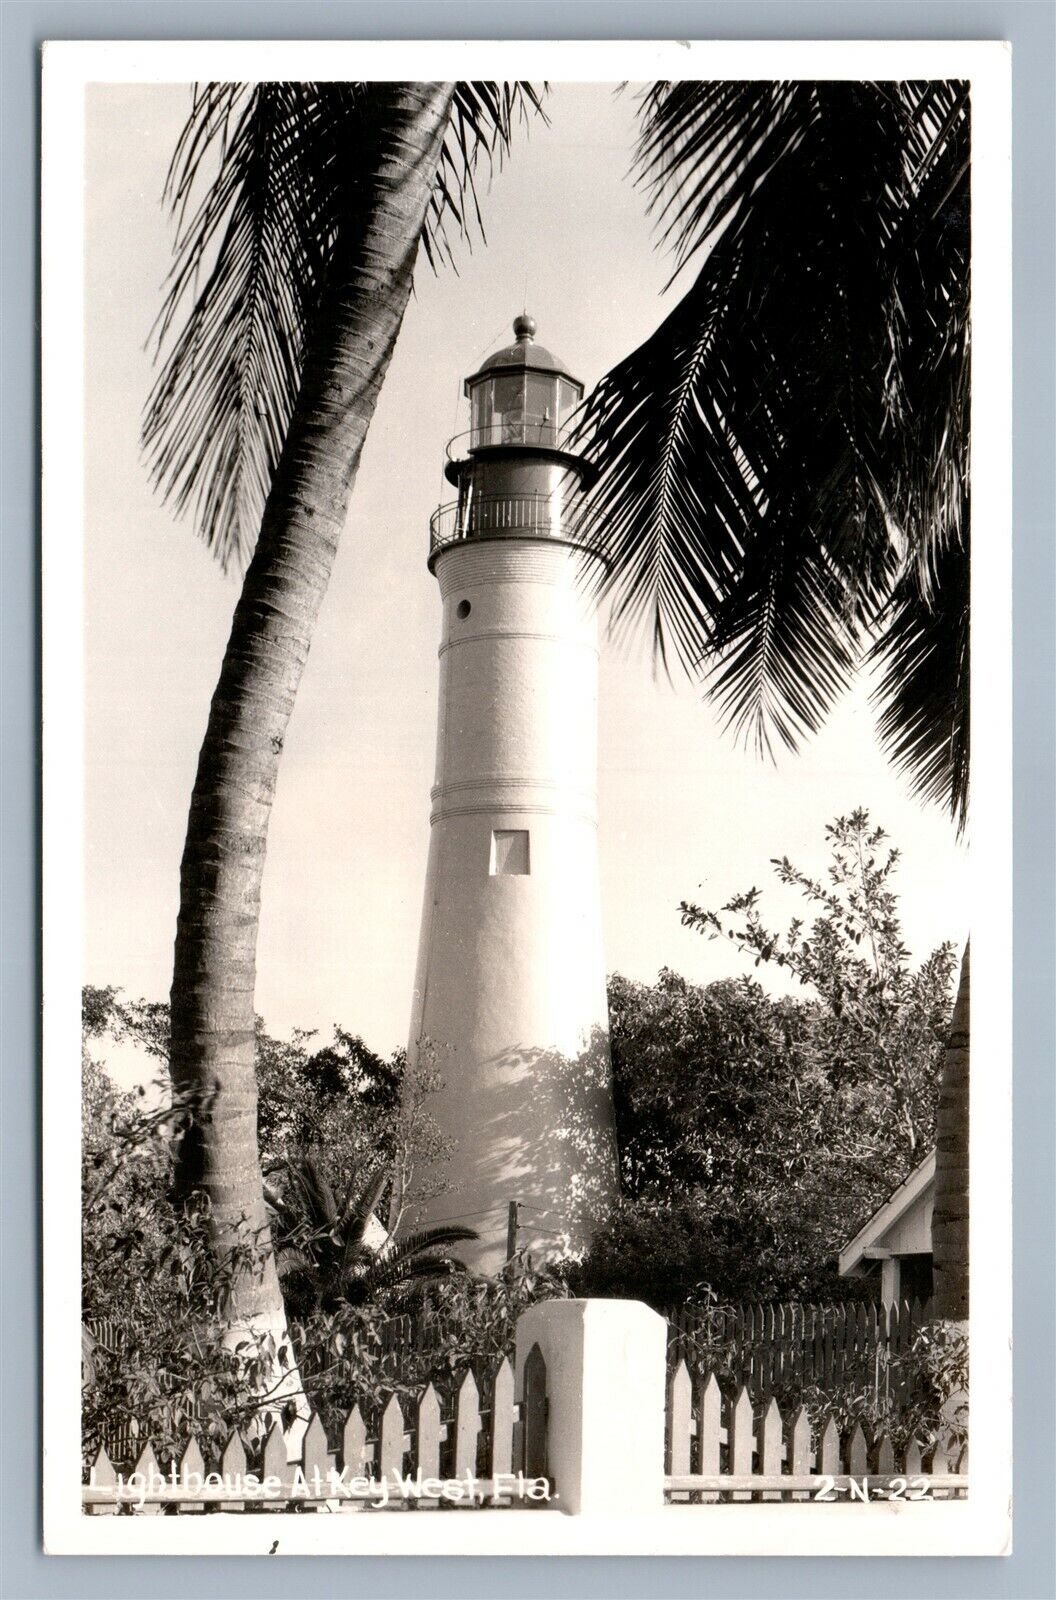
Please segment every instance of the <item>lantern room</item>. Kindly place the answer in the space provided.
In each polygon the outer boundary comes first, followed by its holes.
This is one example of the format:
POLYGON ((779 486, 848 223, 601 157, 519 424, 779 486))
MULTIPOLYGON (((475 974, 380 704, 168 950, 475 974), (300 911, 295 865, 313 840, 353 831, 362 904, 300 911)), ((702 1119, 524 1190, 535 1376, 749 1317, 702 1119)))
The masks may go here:
POLYGON ((509 445, 556 447, 565 437, 572 414, 582 397, 583 387, 548 350, 533 341, 537 325, 532 317, 521 315, 512 324, 516 342, 493 354, 465 383, 465 392, 470 401, 471 421, 469 448, 509 445))
POLYGON ((431 521, 430 565, 449 544, 470 538, 543 537, 575 543, 583 491, 593 482, 594 468, 570 446, 574 415, 584 393, 583 386, 550 351, 535 342, 536 320, 524 313, 513 321, 514 342, 491 355, 465 380, 464 392, 469 402, 470 428, 449 442, 444 476, 458 489, 458 500, 438 507, 431 521))

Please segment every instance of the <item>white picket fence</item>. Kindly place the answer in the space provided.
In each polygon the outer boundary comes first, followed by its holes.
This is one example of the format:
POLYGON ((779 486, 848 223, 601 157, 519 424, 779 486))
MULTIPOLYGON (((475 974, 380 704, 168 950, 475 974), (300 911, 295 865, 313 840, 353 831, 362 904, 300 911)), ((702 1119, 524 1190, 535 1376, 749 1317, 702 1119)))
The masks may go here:
POLYGON ((667 1403, 665 1495, 673 1502, 709 1503, 754 1501, 913 1500, 958 1497, 967 1492, 967 1447, 952 1462, 940 1445, 926 1452, 913 1440, 896 1450, 887 1431, 870 1440, 860 1422, 844 1437, 830 1415, 815 1431, 803 1406, 784 1419, 775 1399, 756 1402, 743 1384, 735 1396, 724 1395, 714 1374, 694 1381, 683 1360, 670 1378, 667 1403))
POLYGON ((453 1391, 429 1382, 412 1400, 395 1392, 373 1407, 354 1406, 332 1441, 318 1416, 285 1432, 276 1421, 262 1441, 232 1433, 221 1448, 196 1438, 168 1459, 128 1424, 117 1431, 122 1457, 99 1448, 82 1489, 84 1511, 89 1515, 391 1510, 538 1506, 541 1502, 573 1514, 602 1508, 618 1512, 728 1503, 962 1498, 968 1487, 967 1451, 952 1461, 940 1447, 927 1453, 915 1442, 896 1448, 887 1433, 870 1440, 859 1423, 843 1438, 831 1415, 814 1431, 803 1407, 784 1419, 773 1397, 724 1392, 715 1375, 693 1377, 684 1359, 667 1375, 668 1324, 645 1306, 628 1301, 555 1301, 530 1308, 518 1322, 515 1361, 503 1359, 492 1372, 467 1372, 453 1391))

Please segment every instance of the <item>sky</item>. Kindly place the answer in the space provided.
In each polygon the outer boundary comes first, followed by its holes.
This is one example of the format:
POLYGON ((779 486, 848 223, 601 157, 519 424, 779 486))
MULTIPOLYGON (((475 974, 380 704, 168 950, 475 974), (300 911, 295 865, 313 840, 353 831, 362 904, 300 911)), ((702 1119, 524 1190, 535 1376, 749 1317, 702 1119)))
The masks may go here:
MULTIPOLYGON (((538 323, 538 338, 589 386, 656 327, 680 289, 662 294, 671 267, 654 240, 643 195, 630 180, 635 98, 604 85, 557 85, 550 96, 550 126, 518 131, 512 155, 481 197, 488 242, 456 247, 458 274, 419 263, 413 294, 365 449, 342 542, 287 738, 270 829, 258 955, 257 1008, 272 1034, 341 1024, 385 1052, 406 1042, 426 858, 435 735, 440 597, 426 566, 429 513, 450 494, 440 473, 447 439, 466 426, 461 380, 510 336, 510 322, 525 304, 538 323)), ((85 980, 154 1000, 168 996, 183 836, 197 756, 238 590, 237 575, 225 577, 186 521, 177 521, 150 488, 137 439, 152 370, 148 336, 171 257, 172 227, 160 203, 166 167, 191 98, 188 86, 94 85, 88 90, 86 155, 85 810, 85 980)), ((967 932, 967 854, 943 811, 919 803, 879 752, 864 682, 843 700, 821 734, 801 752, 769 766, 731 742, 693 686, 655 679, 645 649, 627 655, 603 639, 599 739, 600 859, 608 970, 649 982, 666 965, 701 983, 745 970, 734 949, 681 927, 677 906, 684 897, 714 908, 753 884, 765 888, 771 922, 796 914, 796 898, 773 883, 771 857, 786 855, 815 875, 825 870, 824 824, 862 804, 903 851, 897 879, 906 942, 917 957, 967 932)), ((777 990, 780 973, 756 974, 777 990)))

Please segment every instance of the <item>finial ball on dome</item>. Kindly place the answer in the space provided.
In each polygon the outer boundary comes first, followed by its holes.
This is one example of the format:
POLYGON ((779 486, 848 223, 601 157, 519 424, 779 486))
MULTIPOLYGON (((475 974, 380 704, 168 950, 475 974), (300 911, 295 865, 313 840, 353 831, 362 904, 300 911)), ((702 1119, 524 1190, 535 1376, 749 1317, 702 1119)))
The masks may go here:
POLYGON ((529 341, 533 339, 537 329, 537 321, 526 313, 522 313, 513 321, 513 331, 519 342, 529 341))

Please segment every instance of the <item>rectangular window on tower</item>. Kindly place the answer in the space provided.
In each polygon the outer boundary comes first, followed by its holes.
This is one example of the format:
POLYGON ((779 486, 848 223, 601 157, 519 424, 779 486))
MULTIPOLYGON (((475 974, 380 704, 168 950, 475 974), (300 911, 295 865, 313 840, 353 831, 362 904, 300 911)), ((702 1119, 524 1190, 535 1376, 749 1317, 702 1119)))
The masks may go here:
POLYGON ((529 840, 528 830, 494 830, 492 836, 490 869, 491 875, 528 875, 530 871, 529 840))

